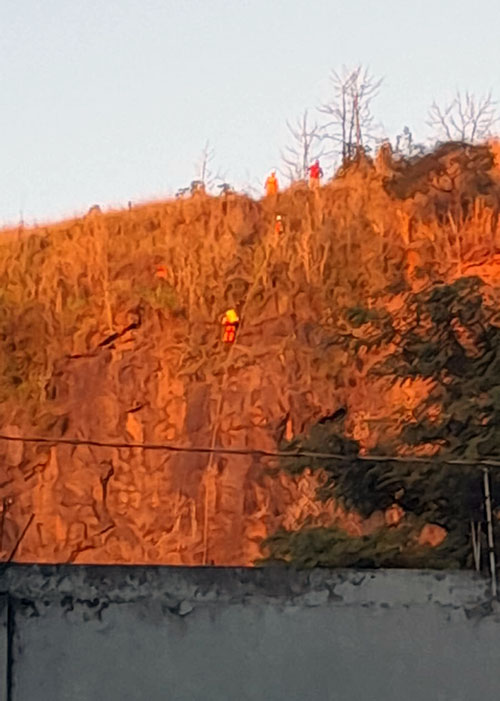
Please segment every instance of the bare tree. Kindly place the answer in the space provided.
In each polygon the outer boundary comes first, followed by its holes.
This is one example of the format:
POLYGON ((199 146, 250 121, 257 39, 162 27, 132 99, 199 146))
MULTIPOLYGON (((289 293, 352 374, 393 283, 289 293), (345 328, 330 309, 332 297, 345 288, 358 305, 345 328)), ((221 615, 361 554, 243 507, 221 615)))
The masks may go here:
POLYGON ((433 130, 433 138, 437 141, 463 141, 474 143, 484 140, 492 135, 493 128, 498 121, 496 102, 492 98, 491 92, 479 98, 467 91, 464 95, 458 90, 453 100, 446 105, 440 107, 435 101, 430 109, 427 123, 433 130))
POLYGON ((207 190, 213 187, 216 181, 220 180, 224 182, 225 175, 221 174, 219 170, 215 171, 213 169, 213 163, 215 156, 215 151, 213 147, 211 147, 209 140, 207 140, 202 150, 195 168, 196 168, 196 176, 193 183, 199 183, 202 188, 207 190))
POLYGON ((374 138, 374 130, 373 117, 371 110, 371 102, 378 94, 382 79, 377 79, 370 74, 368 69, 360 65, 351 70, 344 66, 340 72, 332 71, 331 78, 333 93, 331 100, 320 107, 319 111, 328 116, 330 120, 323 125, 324 133, 323 138, 331 140, 334 144, 333 151, 341 156, 343 162, 354 157, 361 151, 369 147, 374 138))
POLYGON ((321 145, 321 129, 317 123, 310 124, 309 119, 308 110, 305 110, 301 117, 297 118, 293 124, 287 121, 287 126, 291 139, 291 143, 285 147, 285 149, 281 156, 283 164, 282 172, 288 177, 291 182, 307 178, 308 169, 310 162, 321 157, 324 153, 324 149, 321 145))

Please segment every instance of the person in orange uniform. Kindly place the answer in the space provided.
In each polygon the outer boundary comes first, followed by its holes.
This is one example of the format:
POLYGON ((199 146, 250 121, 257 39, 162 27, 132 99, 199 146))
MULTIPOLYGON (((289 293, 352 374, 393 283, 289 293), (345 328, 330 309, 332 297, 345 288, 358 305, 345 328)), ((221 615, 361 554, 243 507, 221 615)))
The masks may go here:
POLYGON ((236 334, 239 324, 239 317, 235 309, 231 308, 226 311, 222 319, 223 331, 223 339, 222 339, 224 343, 234 343, 236 334))
POLYGON ((157 264, 156 267, 156 277, 160 279, 166 280, 167 278, 167 268, 165 265, 161 264, 157 264))
POLYGON ((278 191, 278 182, 275 171, 271 171, 273 172, 267 178, 265 183, 266 195, 270 196, 271 195, 276 195, 278 191))
POLYGON ((277 214, 275 220, 275 233, 279 235, 284 233, 284 228, 282 216, 282 215, 277 214))
POLYGON ((323 175, 323 172, 319 164, 318 158, 308 170, 309 172, 309 185, 310 189, 315 189, 319 188, 320 183, 320 179, 323 175))

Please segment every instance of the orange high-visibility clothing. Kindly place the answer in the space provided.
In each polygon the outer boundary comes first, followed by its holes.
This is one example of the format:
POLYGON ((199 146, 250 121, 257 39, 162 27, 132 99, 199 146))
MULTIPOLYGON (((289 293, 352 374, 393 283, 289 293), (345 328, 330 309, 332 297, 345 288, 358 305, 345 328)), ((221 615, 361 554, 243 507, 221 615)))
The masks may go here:
POLYGON ((278 234, 282 234, 284 231, 283 221, 281 215, 277 215, 276 217, 275 224, 275 233, 278 234))
POLYGON ((278 191, 278 181, 274 172, 272 172, 270 176, 266 179, 265 186, 267 195, 275 195, 278 191))
POLYGON ((234 308, 229 308, 225 313, 222 319, 223 329, 223 337, 222 339, 224 343, 233 343, 235 340, 236 332, 239 325, 239 316, 234 308))
POLYGON ((235 339, 237 324, 226 323, 224 326, 223 339, 223 343, 234 343, 235 339))
POLYGON ((167 279, 167 270, 166 266, 162 265, 157 265, 156 268, 156 276, 161 279, 167 279))

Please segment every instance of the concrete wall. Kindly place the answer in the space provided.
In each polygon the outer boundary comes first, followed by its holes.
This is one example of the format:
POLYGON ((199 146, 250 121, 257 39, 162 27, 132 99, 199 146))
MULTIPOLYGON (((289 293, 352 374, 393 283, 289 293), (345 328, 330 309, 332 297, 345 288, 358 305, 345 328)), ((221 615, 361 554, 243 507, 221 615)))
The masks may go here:
POLYGON ((8 594, 8 606, 0 604, 0 678, 0 701, 203 701, 473 701, 500 696, 500 616, 488 595, 488 581, 469 573, 438 573, 407 571, 290 571, 283 569, 264 569, 26 566, 11 565, 0 572, 0 593, 8 594), (5 670, 9 656, 10 677, 5 670))
POLYGON ((9 672, 9 655, 8 642, 9 638, 8 623, 8 596, 0 596, 0 701, 9 701, 7 691, 10 685, 9 672))

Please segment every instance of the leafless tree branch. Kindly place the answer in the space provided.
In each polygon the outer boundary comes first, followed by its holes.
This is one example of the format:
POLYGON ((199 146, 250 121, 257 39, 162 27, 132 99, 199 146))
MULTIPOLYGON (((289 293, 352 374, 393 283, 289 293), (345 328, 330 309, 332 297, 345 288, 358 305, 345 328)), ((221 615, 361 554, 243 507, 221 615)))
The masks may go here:
POLYGON ((491 136, 494 128, 498 121, 497 102, 493 100, 491 92, 479 98, 467 91, 463 94, 458 90, 456 94, 448 105, 441 106, 434 102, 429 111, 427 124, 431 127, 433 140, 440 141, 465 141, 471 143, 476 143, 484 140, 491 136))
POLYGON ((215 156, 215 149, 210 145, 210 141, 207 140, 202 150, 195 168, 196 175, 195 180, 203 184, 206 190, 212 188, 217 181, 224 181, 226 176, 224 172, 223 174, 218 168, 214 173, 213 167, 213 163, 215 156))
POLYGON ((291 139, 291 143, 287 145, 281 155, 283 166, 280 170, 291 182, 306 178, 310 162, 324 155, 325 150, 321 143, 321 129, 316 122, 311 124, 309 120, 308 110, 305 110, 303 114, 293 123, 287 122, 287 126, 291 139))
POLYGON ((329 121, 323 125, 324 139, 329 139, 335 143, 343 161, 349 160, 362 150, 370 146, 374 137, 373 131, 374 127, 371 103, 378 93, 383 79, 376 79, 370 74, 368 69, 359 65, 353 69, 344 67, 340 72, 332 71, 331 78, 333 93, 331 99, 320 107, 319 111, 329 117, 329 121))

